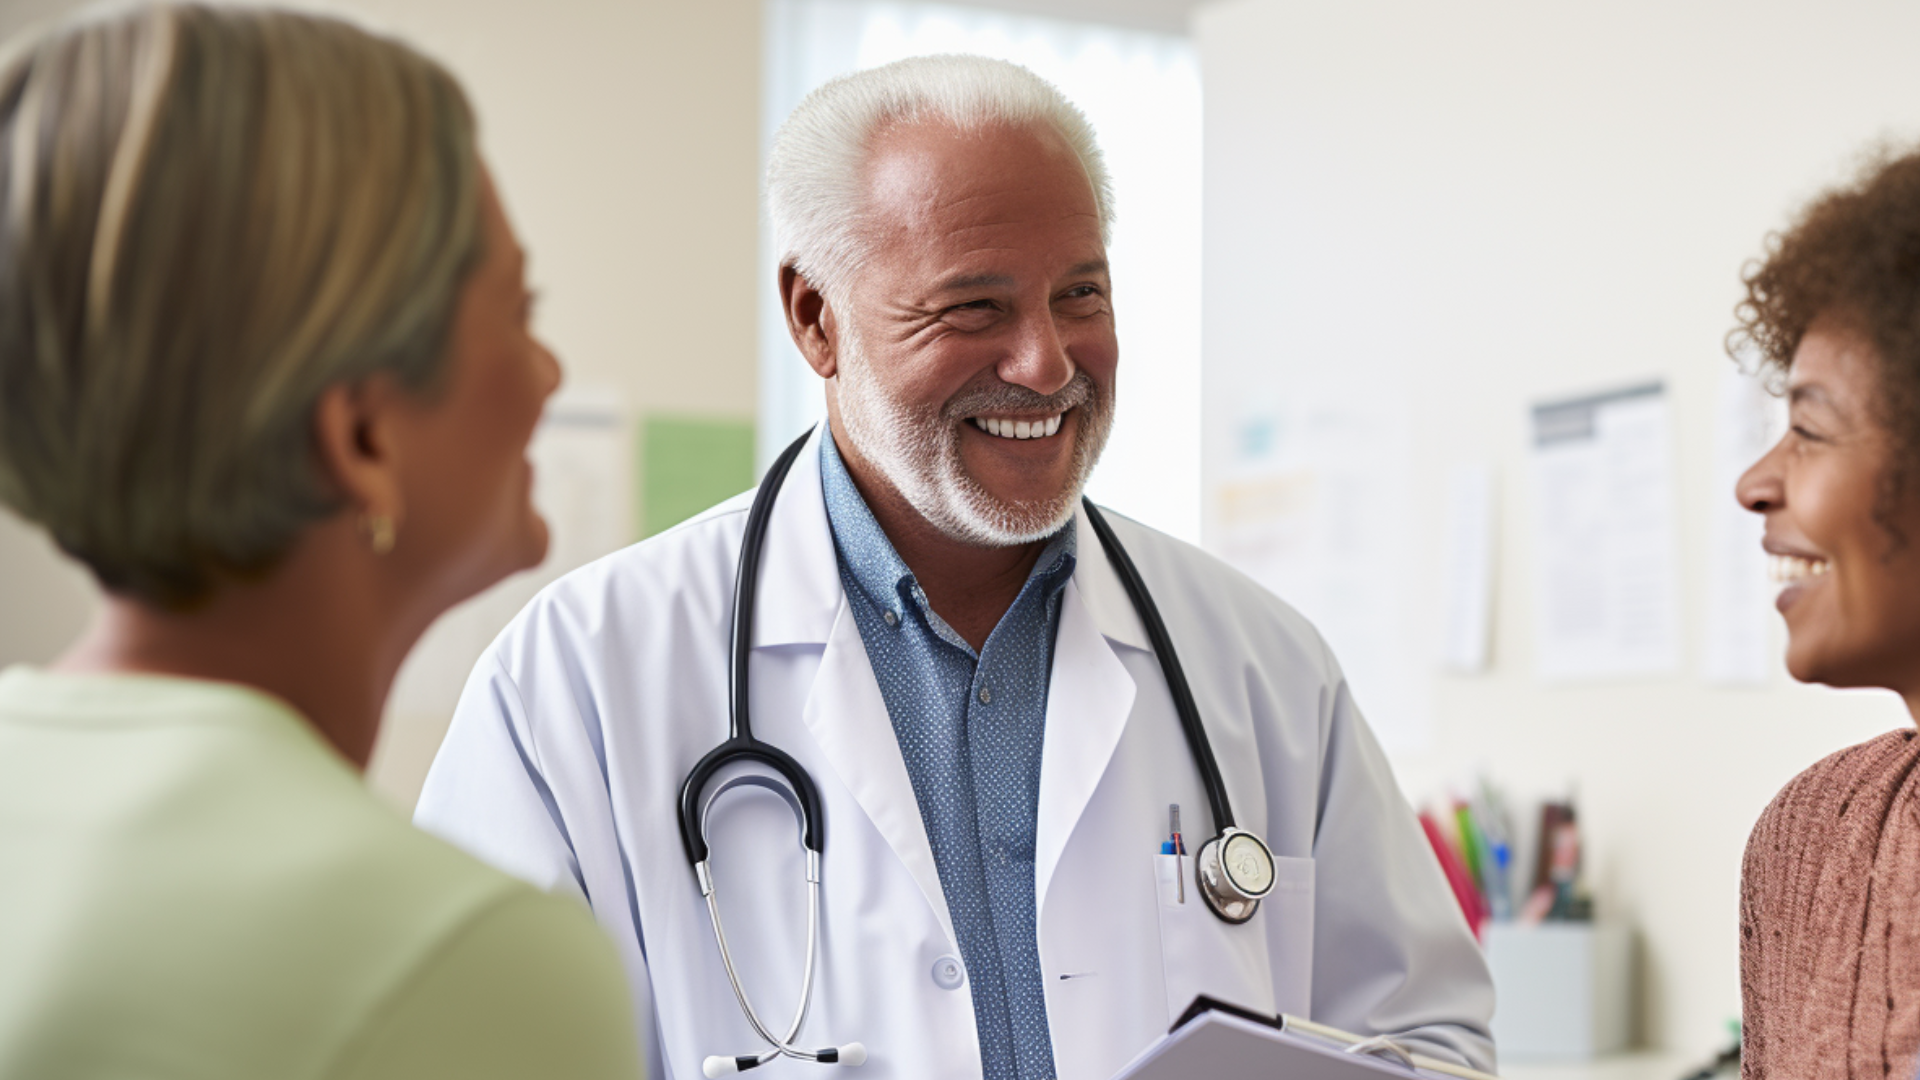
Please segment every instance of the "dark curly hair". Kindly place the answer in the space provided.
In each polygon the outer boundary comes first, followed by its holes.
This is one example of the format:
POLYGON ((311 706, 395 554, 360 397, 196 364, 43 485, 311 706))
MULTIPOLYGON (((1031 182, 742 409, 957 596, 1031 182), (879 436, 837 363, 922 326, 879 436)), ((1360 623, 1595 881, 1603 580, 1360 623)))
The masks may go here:
POLYGON ((1898 153, 1883 149, 1871 157, 1852 184, 1829 191, 1810 204, 1785 232, 1768 236, 1765 255, 1743 269, 1746 298, 1735 308, 1739 327, 1728 335, 1728 351, 1737 360, 1756 359, 1776 389, 1783 384, 1795 352, 1816 320, 1855 335, 1872 349, 1880 371, 1876 419, 1892 437, 1896 452, 1893 465, 1883 477, 1875 516, 1899 542, 1905 539, 1891 526, 1892 515, 1920 461, 1920 149, 1898 153))

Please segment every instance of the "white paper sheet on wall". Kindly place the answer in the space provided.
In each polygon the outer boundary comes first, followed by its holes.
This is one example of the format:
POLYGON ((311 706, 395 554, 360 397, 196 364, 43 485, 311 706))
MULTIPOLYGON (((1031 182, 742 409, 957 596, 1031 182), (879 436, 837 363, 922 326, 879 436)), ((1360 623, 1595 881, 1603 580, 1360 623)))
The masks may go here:
POLYGON ((1432 743, 1432 720, 1425 679, 1410 676, 1429 669, 1431 650, 1423 645, 1408 601, 1417 530, 1408 528, 1411 407, 1404 395, 1382 387, 1361 388, 1293 382, 1282 403, 1243 402, 1235 427, 1236 448, 1228 473, 1210 494, 1217 528, 1212 544, 1214 552, 1300 610, 1328 642, 1365 716, 1384 745, 1394 751, 1419 751, 1432 743))
POLYGON ((1456 674, 1484 673, 1489 664, 1494 583, 1495 475, 1493 464, 1481 462, 1456 465, 1449 472, 1447 487, 1446 530, 1443 537, 1442 585, 1442 668, 1456 674))
POLYGON ((633 542, 633 427, 629 412, 612 392, 570 387, 551 402, 528 451, 534 470, 534 502, 549 526, 549 554, 537 569, 514 576, 448 612, 429 629, 401 669, 388 704, 389 714, 449 717, 476 661, 497 634, 541 588, 568 571, 633 542))
POLYGON ((1702 674, 1708 682, 1723 685, 1759 685, 1766 681, 1773 662, 1770 650, 1773 590, 1768 583, 1766 557, 1760 546, 1764 528, 1763 519, 1739 506, 1733 494, 1741 474, 1768 450, 1780 427, 1779 400, 1765 390, 1759 379, 1728 364, 1720 381, 1715 422, 1710 528, 1703 630, 1702 674))
POLYGON ((1679 666, 1679 647, 1673 467, 1668 403, 1663 384, 1651 383, 1602 394, 1535 405, 1532 411, 1532 511, 1534 523, 1536 665, 1541 679, 1561 681, 1670 673, 1679 666))

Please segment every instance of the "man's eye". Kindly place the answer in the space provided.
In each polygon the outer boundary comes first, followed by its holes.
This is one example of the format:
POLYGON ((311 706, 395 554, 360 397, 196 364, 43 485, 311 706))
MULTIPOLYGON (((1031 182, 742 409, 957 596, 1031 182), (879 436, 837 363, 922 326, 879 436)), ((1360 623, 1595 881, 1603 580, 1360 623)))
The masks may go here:
POLYGON ((1090 313, 1099 309, 1104 304, 1104 297, 1100 289, 1094 286, 1087 285, 1073 288, 1062 294, 1059 303, 1066 310, 1077 313, 1090 313))
POLYGON ((997 306, 991 300, 976 300, 954 305, 946 310, 945 322, 961 329, 980 329, 992 322, 997 313, 997 306))

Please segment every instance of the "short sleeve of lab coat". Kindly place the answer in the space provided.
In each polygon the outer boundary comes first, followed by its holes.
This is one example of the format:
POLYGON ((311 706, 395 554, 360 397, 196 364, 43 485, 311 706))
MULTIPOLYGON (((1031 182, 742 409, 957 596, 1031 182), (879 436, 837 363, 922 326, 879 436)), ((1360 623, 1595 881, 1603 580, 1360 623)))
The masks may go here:
POLYGON ((464 689, 447 734, 429 771, 413 816, 416 824, 495 867, 547 891, 586 899, 586 890, 578 859, 567 837, 560 809, 535 759, 532 721, 517 685, 503 667, 493 649, 479 660, 464 689))

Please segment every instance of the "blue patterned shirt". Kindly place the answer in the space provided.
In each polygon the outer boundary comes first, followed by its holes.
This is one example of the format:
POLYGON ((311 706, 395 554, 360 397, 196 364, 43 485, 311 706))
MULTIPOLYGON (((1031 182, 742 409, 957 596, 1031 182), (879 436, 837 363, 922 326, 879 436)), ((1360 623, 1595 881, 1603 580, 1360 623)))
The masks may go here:
POLYGON ((1052 653, 1059 620, 1060 595, 1075 566, 1075 533, 1071 524, 1049 539, 1018 596, 977 653, 930 607, 920 586, 864 503, 829 435, 821 440, 822 480, 841 578, 913 784, 970 986, 986 1080, 1052 1080, 1055 1071, 1037 947, 1036 848, 1039 780, 1052 653))

